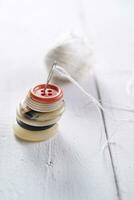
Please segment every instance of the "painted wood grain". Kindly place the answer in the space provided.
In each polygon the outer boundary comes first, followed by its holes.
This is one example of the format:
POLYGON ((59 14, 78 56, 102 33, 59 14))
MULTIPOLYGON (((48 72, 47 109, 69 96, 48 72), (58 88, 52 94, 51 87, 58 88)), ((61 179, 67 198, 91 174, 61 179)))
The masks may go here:
MULTIPOLYGON (((68 3, 64 1, 51 2, 37 1, 27 1, 19 2, 15 1, 2 1, 0 8, 0 24, 1 28, 0 37, 0 49, 1 57, 0 62, 1 66, 0 81, 1 102, 0 107, 1 107, 0 142, 0 156, 1 160, 0 169, 0 197, 2 200, 31 199, 45 199, 49 200, 54 199, 98 199, 108 199, 110 194, 112 200, 116 198, 116 193, 111 166, 109 162, 109 154, 105 162, 98 152, 99 148, 98 146, 100 135, 100 130, 98 118, 96 111, 93 107, 89 105, 87 100, 76 88, 71 85, 65 86, 66 110, 65 114, 60 123, 60 133, 56 138, 51 141, 39 143, 28 143, 20 141, 14 137, 12 129, 12 124, 15 118, 15 110, 16 106, 27 90, 36 83, 45 80, 46 75, 43 71, 43 64, 42 60, 47 46, 52 43, 54 38, 63 32, 75 27, 79 30, 77 15, 75 11, 76 6, 75 2, 68 1, 68 3)), ((94 82, 90 79, 87 83, 83 83, 88 90, 95 94, 94 82)))
MULTIPOLYGON (((97 71, 102 67, 106 70, 125 68, 129 59, 129 68, 133 67, 133 59, 129 56, 134 51, 130 44, 133 37, 133 28, 130 34, 132 18, 125 18, 128 6, 132 17, 131 4, 129 0, 126 8, 124 2, 121 22, 119 13, 121 2, 113 2, 113 8, 110 0, 109 3, 96 1, 63 1, 59 0, 55 1, 19 1, 14 0, 10 1, 0 1, 0 64, 1 68, 0 79, 0 91, 1 95, 0 106, 1 115, 0 132, 0 199, 5 200, 18 200, 37 199, 41 200, 45 199, 50 200, 56 199, 60 200, 82 200, 104 200, 108 199, 114 200, 118 199, 114 175, 109 152, 106 150, 103 155, 99 153, 100 129, 99 117, 96 110, 92 104, 71 84, 63 86, 65 93, 66 107, 66 111, 59 125, 59 134, 51 141, 39 143, 28 143, 20 141, 13 136, 12 125, 15 118, 15 107, 30 87, 45 80, 46 74, 43 61, 44 55, 47 49, 59 35, 67 31, 84 32, 93 39, 95 50, 97 71), (120 48, 116 50, 116 43, 118 42, 120 48), (130 49, 127 55, 125 49, 130 49), (123 40, 126 48, 121 44, 123 40), (121 57, 118 56, 122 48, 121 57), (129 35, 129 42, 126 40, 129 35), (124 28, 128 25, 128 29, 124 28), (105 10, 104 3, 107 9, 105 10)), ((129 160, 128 154, 124 157, 123 149, 111 146, 120 191, 122 199, 132 199, 133 193, 132 189, 133 179, 132 173, 133 167, 132 159, 129 160)), ((109 97, 108 101, 114 100, 124 99, 123 89, 114 87, 118 79, 110 79, 103 77, 98 80, 100 87, 100 93, 104 102, 109 97)), ((128 151, 133 151, 132 139, 133 125, 124 124, 124 128, 120 129, 115 142, 121 143, 124 149, 127 143, 128 151), (129 138, 124 134, 121 132, 128 132, 129 138)), ((82 85, 95 96, 97 97, 97 93, 94 78, 90 76, 89 80, 82 81, 82 85)), ((114 125, 107 119, 108 134, 114 131, 114 125)), ((106 135, 103 128, 103 134, 102 143, 106 142, 106 135)), ((121 117, 120 112, 114 111, 114 115, 121 117)))
MULTIPOLYGON (((134 2, 130 1, 106 1, 104 0, 100 2, 96 0, 92 3, 85 0, 84 3, 85 12, 85 16, 86 22, 88 21, 90 25, 87 25, 88 32, 91 31, 94 38, 94 44, 96 60, 96 73, 99 89, 100 94, 103 104, 108 103, 112 105, 128 105, 133 107, 133 98, 127 94, 126 90, 126 86, 128 81, 133 71, 134 44, 133 46, 134 38, 133 39, 134 30, 134 26, 133 22, 134 16, 134 2), (89 8, 88 5, 92 5, 89 8)), ((133 127, 133 123, 129 123, 124 121, 116 123, 111 120, 108 115, 112 115, 114 119, 133 119, 133 113, 122 112, 118 110, 111 109, 105 116, 106 129, 109 137, 115 132, 115 137, 113 137, 113 144, 110 145, 113 161, 117 183, 117 188, 120 199, 124 200, 129 199, 133 199, 133 163, 133 127)), ((107 147, 104 152, 109 150, 107 147)))
MULTIPOLYGON (((111 139, 111 146, 116 173, 118 182, 120 197, 122 200, 129 199, 133 199, 133 187, 134 179, 133 172, 134 168, 133 163, 134 162, 133 157, 133 139, 134 125, 133 121, 134 117, 132 112, 123 111, 110 108, 106 108, 107 112, 106 112, 105 116, 109 137, 113 136, 111 139), (108 114, 109 112, 112 116, 113 120, 109 118, 108 114), (119 120, 117 121, 112 121, 114 120, 119 120)), ((106 107, 112 106, 111 105, 116 106, 122 105, 122 107, 128 107, 133 108, 133 98, 127 94, 126 87, 129 77, 130 79, 130 74, 125 71, 119 73, 115 75, 114 73, 114 76, 110 73, 103 75, 103 77, 99 78, 100 88, 102 101, 106 107), (108 101, 110 105, 106 104, 108 101)), ((107 148, 105 148, 105 151, 107 151, 107 148)))
MULTIPOLYGON (((99 144, 100 136, 100 127, 98 115, 95 108, 91 105, 89 103, 85 96, 81 94, 77 88, 70 84, 64 87, 66 104, 66 111, 59 125, 59 135, 50 141, 38 143, 31 143, 23 142, 14 137, 12 127, 13 119, 15 119, 15 108, 19 99, 23 93, 23 88, 17 86, 23 75, 18 73, 18 79, 12 78, 15 75, 10 71, 6 78, 16 86, 15 89, 11 87, 9 91, 5 93, 6 87, 0 90, 3 94, 1 109, 3 116, 1 119, 1 136, 0 145, 1 149, 0 154, 1 159, 0 172, 1 181, 0 184, 0 194, 2 199, 26 199, 95 199, 99 197, 101 200, 109 198, 109 194, 111 194, 111 199, 116 199, 116 192, 111 165, 109 161, 109 154, 106 153, 104 158, 99 152, 100 148, 99 144)), ((96 95, 93 78, 90 78, 87 83, 82 83, 89 91, 96 95)), ((5 75, 0 77, 5 82, 5 75)), ((105 141, 105 135, 103 135, 103 144, 105 141)))

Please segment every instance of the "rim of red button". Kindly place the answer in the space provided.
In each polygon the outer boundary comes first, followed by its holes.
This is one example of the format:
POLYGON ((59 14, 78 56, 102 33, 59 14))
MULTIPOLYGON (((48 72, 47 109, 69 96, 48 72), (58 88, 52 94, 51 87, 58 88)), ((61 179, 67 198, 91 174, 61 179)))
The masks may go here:
POLYGON ((37 85, 30 90, 31 98, 35 101, 42 103, 45 103, 50 104, 58 101, 63 97, 63 93, 62 89, 58 86, 54 84, 48 84, 46 89, 45 90, 46 84, 40 84, 38 85, 37 85))

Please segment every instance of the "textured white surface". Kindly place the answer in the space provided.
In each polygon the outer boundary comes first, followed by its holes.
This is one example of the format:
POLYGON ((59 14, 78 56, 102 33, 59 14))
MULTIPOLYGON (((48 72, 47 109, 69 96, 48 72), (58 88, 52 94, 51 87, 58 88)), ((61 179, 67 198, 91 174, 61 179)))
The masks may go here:
MULTIPOLYGON (((129 75, 128 70, 133 70, 134 46, 134 33, 133 14, 134 4, 132 0, 124 1, 107 0, 61 1, 25 0, 21 1, 13 0, 2 0, 0 3, 0 65, 1 69, 0 78, 0 109, 1 113, 0 124, 0 199, 5 200, 27 200, 31 199, 48 200, 90 200, 117 200, 133 200, 133 185, 134 181, 133 170, 133 161, 130 155, 127 151, 133 152, 133 136, 134 124, 122 123, 114 140, 122 147, 111 145, 112 156, 114 164, 114 174, 111 162, 110 151, 106 149, 104 155, 98 153, 99 149, 100 130, 99 117, 96 110, 93 105, 88 104, 88 100, 72 85, 63 86, 65 93, 66 107, 66 111, 60 123, 59 131, 59 135, 52 140, 47 142, 35 143, 28 143, 20 141, 14 137, 12 126, 15 116, 15 110, 18 103, 24 96, 28 89, 37 83, 44 81, 46 76, 43 70, 43 57, 47 49, 59 35, 66 31, 75 30, 73 31, 84 32, 90 37, 94 47, 96 72, 101 96, 103 101, 107 101, 111 103, 121 103, 134 105, 133 103, 124 91, 126 81, 129 75), (120 75, 121 70, 125 71, 120 75), (115 184, 116 177, 118 182, 115 184)), ((81 83, 89 92, 97 97, 97 93, 94 78, 90 77, 87 81, 81 83)), ((106 116, 107 133, 110 135, 114 128, 114 126, 106 116)), ((116 117, 130 117, 129 113, 113 112, 116 117)), ((102 138, 105 143, 105 131, 102 138)))
MULTIPOLYGON (((115 165, 118 182, 120 195, 122 200, 129 199, 133 199, 133 194, 134 175, 133 177, 134 164, 133 166, 134 159, 133 155, 134 147, 133 143, 134 139, 134 117, 133 112, 128 112, 119 110, 111 109, 110 108, 110 112, 113 118, 118 120, 121 119, 125 121, 119 121, 115 123, 111 122, 107 114, 105 116, 107 129, 110 136, 114 134, 114 135, 111 140, 112 143, 111 146, 113 157, 114 163, 115 165)), ((112 105, 117 105, 115 106, 122 105, 124 108, 124 105, 128 105, 132 108, 134 108, 134 104, 133 103, 134 99, 130 96, 127 93, 125 89, 126 88, 126 84, 130 75, 130 74, 125 71, 123 72, 124 71, 120 72, 120 76, 117 74, 114 75, 114 79, 109 73, 104 75, 100 78, 100 82, 103 81, 103 86, 101 83, 100 89, 103 101, 104 102, 108 102, 112 105), (120 99, 119 97, 120 94, 120 99)))

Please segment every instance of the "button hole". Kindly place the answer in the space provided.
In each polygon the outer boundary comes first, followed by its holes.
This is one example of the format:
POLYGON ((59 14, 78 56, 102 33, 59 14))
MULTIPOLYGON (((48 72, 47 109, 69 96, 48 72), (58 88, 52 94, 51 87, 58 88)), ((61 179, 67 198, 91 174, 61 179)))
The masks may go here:
POLYGON ((47 92, 52 92, 52 90, 50 89, 48 89, 47 92))

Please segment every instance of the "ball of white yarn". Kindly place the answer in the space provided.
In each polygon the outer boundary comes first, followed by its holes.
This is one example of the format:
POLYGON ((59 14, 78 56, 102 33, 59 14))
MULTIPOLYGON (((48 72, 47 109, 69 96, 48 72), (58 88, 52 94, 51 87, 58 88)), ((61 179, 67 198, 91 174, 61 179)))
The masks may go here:
MULTIPOLYGON (((51 49, 48 52, 45 57, 45 62, 48 70, 50 70, 50 69, 55 61, 56 61, 57 65, 61 66, 62 67, 76 80, 85 76, 88 74, 89 70, 91 67, 91 63, 92 51, 89 45, 88 41, 87 41, 83 38, 73 34, 70 34, 65 40, 60 42, 51 49)), ((55 74, 54 77, 59 78, 61 78, 58 74, 55 74)), ((65 79, 65 77, 61 77, 63 78, 61 79, 65 79)))

